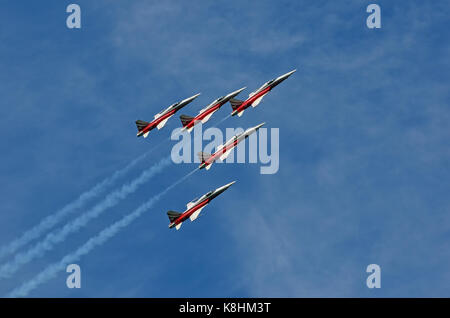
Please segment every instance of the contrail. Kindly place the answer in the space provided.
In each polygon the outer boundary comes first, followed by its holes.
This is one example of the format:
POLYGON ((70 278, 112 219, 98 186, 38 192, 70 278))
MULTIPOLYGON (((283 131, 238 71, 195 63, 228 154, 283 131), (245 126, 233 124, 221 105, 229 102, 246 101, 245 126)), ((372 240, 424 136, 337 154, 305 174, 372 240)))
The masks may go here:
POLYGON ((214 125, 217 126, 221 124, 221 123, 225 121, 229 118, 231 117, 231 112, 229 115, 225 117, 214 125))
POLYGON ((171 163, 170 156, 163 159, 158 163, 141 173, 141 175, 129 183, 125 184, 119 189, 106 196, 105 199, 91 209, 76 218, 61 228, 47 234, 45 238, 26 251, 15 255, 13 260, 0 266, 0 278, 5 278, 9 277, 13 274, 23 265, 28 263, 35 258, 42 256, 45 252, 53 249, 54 245, 63 241, 71 233, 75 232, 88 223, 92 219, 97 217, 109 208, 114 206, 128 195, 134 192, 144 183, 171 163))
POLYGON ((171 189, 197 171, 197 168, 174 183, 158 194, 154 196, 131 213, 104 229, 95 236, 91 238, 84 244, 72 253, 68 254, 59 261, 50 265, 40 273, 32 279, 18 287, 9 293, 6 297, 24 297, 40 285, 51 279, 60 271, 65 269, 67 265, 79 260, 82 256, 87 254, 92 251, 95 247, 103 245, 108 240, 117 234, 119 231, 127 226, 153 206, 159 199, 171 189))
POLYGON ((132 168, 160 145, 160 144, 154 147, 154 148, 131 161, 127 166, 117 171, 111 176, 102 181, 89 190, 83 193, 74 201, 68 204, 56 212, 45 217, 40 223, 28 230, 19 237, 14 240, 0 249, 0 258, 15 253, 20 248, 24 246, 33 240, 39 237, 58 223, 63 219, 83 206, 87 201, 96 197, 102 193, 106 188, 115 183, 119 179, 128 173, 132 168))

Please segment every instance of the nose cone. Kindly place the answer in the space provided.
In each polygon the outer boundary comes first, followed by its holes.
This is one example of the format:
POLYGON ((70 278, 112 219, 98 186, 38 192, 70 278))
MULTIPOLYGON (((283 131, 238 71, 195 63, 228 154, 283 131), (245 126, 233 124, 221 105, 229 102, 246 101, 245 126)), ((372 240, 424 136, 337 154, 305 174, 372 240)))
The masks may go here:
POLYGON ((227 189, 237 181, 233 181, 227 184, 222 187, 223 188, 227 189))
POLYGON ((235 97, 241 92, 245 89, 247 88, 245 87, 242 88, 237 90, 225 96, 225 98, 223 98, 222 102, 226 102, 230 100, 230 99, 235 97))
POLYGON ((265 125, 265 122, 262 123, 254 127, 255 130, 257 130, 264 125, 265 125))
POLYGON ((180 104, 186 104, 191 102, 195 99, 200 95, 202 94, 199 93, 186 99, 181 102, 180 104))
POLYGON ((277 85, 278 84, 285 80, 289 77, 294 73, 296 72, 296 69, 295 69, 291 71, 278 77, 277 81, 277 85))
POLYGON ((231 98, 235 97, 237 95, 241 92, 246 89, 246 87, 242 87, 244 88, 241 88, 229 94, 227 97, 229 96, 231 98))
POLYGON ((213 194, 211 199, 212 199, 219 195, 225 191, 232 185, 237 181, 232 181, 234 182, 231 182, 223 186, 216 189, 213 194))
POLYGON ((246 138, 250 135, 254 133, 261 127, 266 123, 264 122, 256 126, 249 128, 241 135, 239 136, 242 138, 246 138))
POLYGON ((284 75, 285 76, 289 77, 291 75, 296 72, 297 69, 295 69, 289 72, 284 75))

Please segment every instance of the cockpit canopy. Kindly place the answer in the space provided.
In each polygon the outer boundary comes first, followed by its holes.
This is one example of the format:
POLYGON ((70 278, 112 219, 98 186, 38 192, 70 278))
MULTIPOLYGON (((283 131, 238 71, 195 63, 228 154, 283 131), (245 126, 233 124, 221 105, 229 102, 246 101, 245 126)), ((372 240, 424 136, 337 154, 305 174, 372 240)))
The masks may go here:
POLYGON ((162 115, 163 114, 169 110, 173 107, 177 105, 177 103, 175 104, 173 104, 168 107, 162 111, 158 113, 158 115, 162 115))
POLYGON ((204 195, 206 197, 212 194, 213 192, 214 191, 209 191, 208 193, 204 195))

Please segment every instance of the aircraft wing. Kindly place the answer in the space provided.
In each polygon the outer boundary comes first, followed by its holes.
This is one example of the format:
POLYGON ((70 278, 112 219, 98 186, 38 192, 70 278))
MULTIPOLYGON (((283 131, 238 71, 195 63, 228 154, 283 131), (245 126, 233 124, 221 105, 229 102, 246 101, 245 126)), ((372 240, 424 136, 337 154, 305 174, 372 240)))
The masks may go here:
POLYGON ((206 111, 206 110, 210 108, 210 106, 207 106, 205 107, 199 111, 199 114, 201 114, 206 111))
POLYGON ((224 146, 222 143, 221 145, 220 145, 216 148, 216 152, 220 151, 224 146))
POLYGON ((164 127, 168 120, 171 116, 170 116, 166 118, 160 122, 159 122, 157 126, 158 130, 164 127))
POLYGON ((187 205, 187 209, 193 208, 192 207, 196 204, 194 202, 191 202, 187 203, 186 207, 187 205))
POLYGON ((228 149, 227 151, 220 156, 220 160, 222 160, 222 161, 227 158, 230 153, 234 148, 235 147, 228 149))
POLYGON ((216 111, 214 111, 210 113, 201 120, 201 121, 203 124, 207 122, 215 112, 216 111))
POLYGON ((256 107, 261 101, 265 95, 263 95, 261 96, 255 100, 252 104, 252 107, 256 107))
POLYGON ((203 207, 199 209, 193 213, 190 217, 191 222, 195 220, 196 218, 197 220, 197 218, 204 207, 203 207))

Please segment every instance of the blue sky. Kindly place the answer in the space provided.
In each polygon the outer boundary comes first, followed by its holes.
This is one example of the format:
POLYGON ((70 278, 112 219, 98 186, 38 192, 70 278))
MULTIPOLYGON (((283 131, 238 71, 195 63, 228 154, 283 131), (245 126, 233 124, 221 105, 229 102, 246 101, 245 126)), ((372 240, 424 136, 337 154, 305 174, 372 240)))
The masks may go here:
MULTIPOLYGON (((216 98, 246 85, 241 98, 268 80, 297 67, 298 72, 271 92, 257 108, 247 111, 243 117, 227 119, 220 127, 247 127, 266 121, 268 127, 280 128, 280 169, 276 175, 261 175, 257 164, 216 165, 209 171, 199 171, 158 201, 151 209, 111 239, 81 258, 82 289, 67 289, 65 271, 39 286, 28 295, 32 297, 241 297, 265 296, 286 297, 387 297, 450 296, 449 119, 449 39, 447 34, 450 5, 445 1, 376 1, 382 9, 382 29, 370 30, 365 26, 367 1, 109 1, 54 1, 23 3, 15 1, 0 1, 0 40, 1 148, 0 167, 1 185, 0 242, 3 246, 160 142, 168 138, 172 130, 181 124, 175 115, 161 131, 153 131, 147 139, 136 138, 135 119, 148 120, 166 106, 201 91, 202 95, 181 112, 192 115, 216 98), (177 231, 169 230, 166 210, 182 210, 188 201, 234 179, 238 182, 204 210, 205 216, 177 231), (68 30, 65 25, 67 4, 78 3, 82 10, 82 30, 68 30), (382 272, 382 289, 370 290, 365 286, 367 264, 380 264, 382 272)), ((99 232, 196 167, 195 163, 169 166, 120 203, 92 221, 49 252, 21 268, 13 277, 0 280, 0 294, 4 295, 27 281, 99 232)), ((171 144, 158 148, 104 194, 129 181, 170 153, 171 144)), ((101 196, 57 225, 55 230, 101 201, 101 196)), ((205 127, 226 116, 232 110, 227 103, 205 127)), ((12 260, 10 256, 0 259, 0 265, 12 260)))

